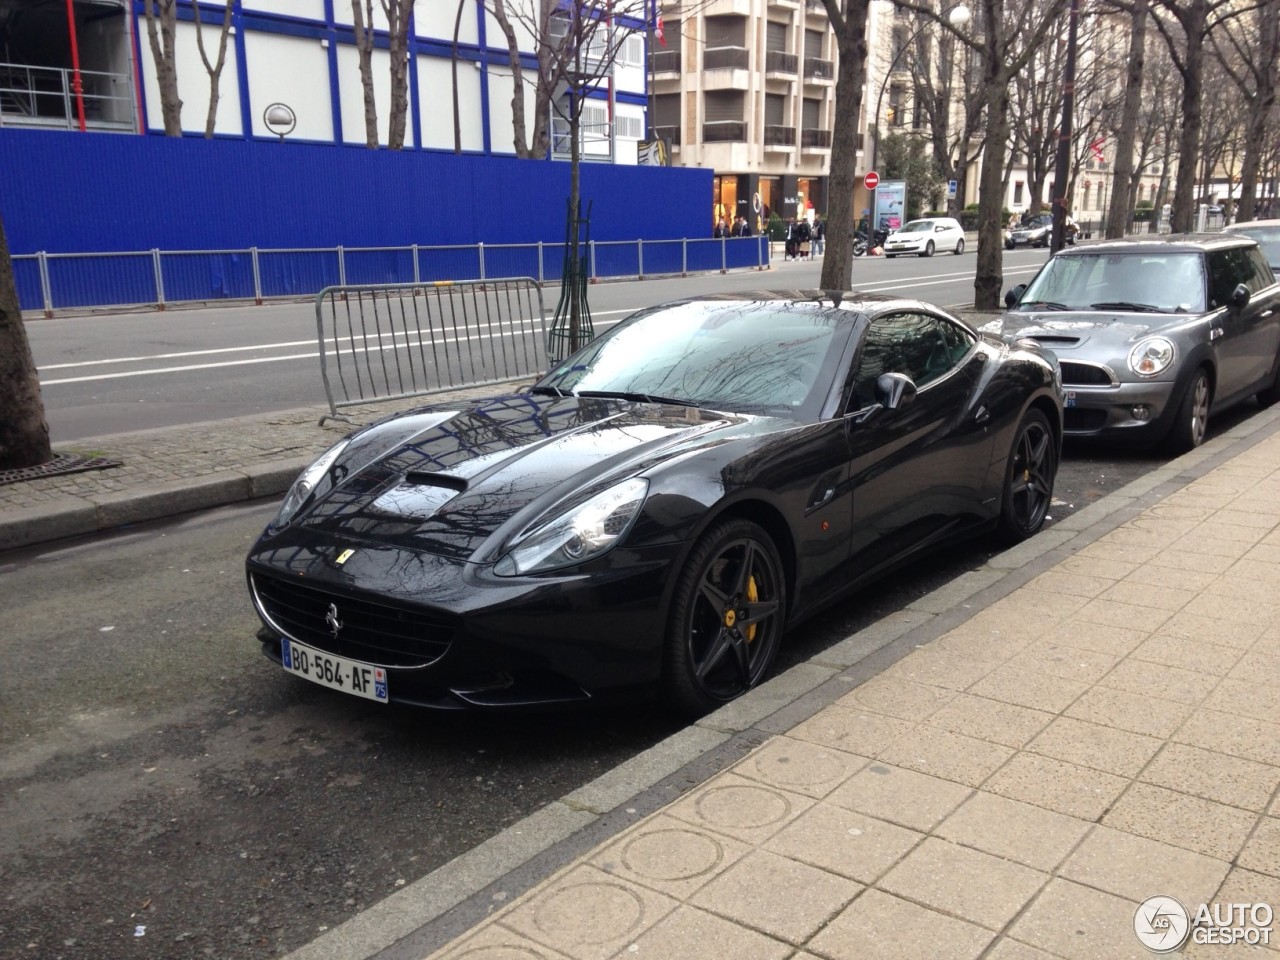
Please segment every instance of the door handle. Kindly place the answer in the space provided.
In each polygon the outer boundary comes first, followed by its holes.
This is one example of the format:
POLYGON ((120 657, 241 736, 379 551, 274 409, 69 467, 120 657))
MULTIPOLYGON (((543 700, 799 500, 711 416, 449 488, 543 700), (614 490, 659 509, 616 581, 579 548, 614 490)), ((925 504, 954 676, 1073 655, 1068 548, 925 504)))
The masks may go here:
POLYGON ((1210 336, 1211 342, 1220 338, 1225 334, 1223 328, 1219 327, 1215 327, 1210 329, 1210 336))
POLYGON ((975 423, 982 424, 988 422, 990 418, 990 413, 987 407, 984 405, 979 407, 974 416, 975 423))

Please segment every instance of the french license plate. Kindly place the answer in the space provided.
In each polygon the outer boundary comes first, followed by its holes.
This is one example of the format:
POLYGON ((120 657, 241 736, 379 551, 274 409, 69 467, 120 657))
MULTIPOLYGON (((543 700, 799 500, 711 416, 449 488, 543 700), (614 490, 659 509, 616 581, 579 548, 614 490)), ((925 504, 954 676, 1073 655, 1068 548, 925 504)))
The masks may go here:
POLYGON ((368 699, 388 703, 388 687, 386 673, 384 668, 334 655, 282 637, 282 662, 285 670, 323 686, 368 699))
POLYGON ((1074 391, 1066 391, 1065 395, 1064 404, 1065 407, 1075 407, 1077 404, 1077 393, 1074 391))

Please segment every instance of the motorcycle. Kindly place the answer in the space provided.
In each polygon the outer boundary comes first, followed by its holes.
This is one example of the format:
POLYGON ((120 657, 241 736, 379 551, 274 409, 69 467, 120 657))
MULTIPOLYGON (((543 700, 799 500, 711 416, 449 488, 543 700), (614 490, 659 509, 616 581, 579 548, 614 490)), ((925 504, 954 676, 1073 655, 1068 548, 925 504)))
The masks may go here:
POLYGON ((876 229, 869 239, 864 231, 858 230, 854 232, 853 247, 853 256, 858 257, 866 255, 870 247, 883 247, 890 231, 883 229, 876 229))

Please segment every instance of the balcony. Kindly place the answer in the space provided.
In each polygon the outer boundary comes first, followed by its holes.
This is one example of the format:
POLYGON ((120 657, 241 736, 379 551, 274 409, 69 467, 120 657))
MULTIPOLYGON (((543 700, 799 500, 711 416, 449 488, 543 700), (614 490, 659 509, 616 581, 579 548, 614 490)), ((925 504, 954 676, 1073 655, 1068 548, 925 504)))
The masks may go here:
POLYGON ((834 61, 816 58, 804 58, 804 77, 807 82, 812 81, 827 82, 834 80, 834 61))
POLYGON ((807 15, 812 16, 816 15, 827 16, 827 10, 822 0, 805 0, 805 10, 807 15))
POLYGON ((703 70, 735 69, 747 70, 749 60, 749 51, 744 47, 720 47, 705 49, 703 56, 703 70))
POLYGON ((702 139, 705 143, 746 142, 746 123, 742 121, 712 121, 703 123, 702 132, 702 139))
POLYGON ((122 132, 136 132, 135 105, 131 75, 124 73, 114 73, 80 70, 81 92, 78 102, 74 88, 75 74, 72 70, 22 64, 0 63, 0 126, 15 126, 75 129, 79 124, 79 105, 83 104, 86 129, 122 132))
POLYGON ((765 77, 776 76, 794 77, 798 74, 797 67, 798 59, 796 55, 777 51, 767 51, 765 61, 765 77))
POLYGON ((766 152, 776 152, 785 151, 789 152, 794 149, 796 142, 796 131, 794 127, 779 125, 765 125, 763 133, 763 139, 766 152))
POLYGON ((681 126, 654 126, 653 131, 655 136, 669 141, 673 148, 681 145, 681 126))
POLYGON ((803 150, 829 150, 831 146, 832 134, 830 130, 807 128, 801 130, 801 145, 803 150))
POLYGON ((681 59, 681 54, 679 50, 673 49, 669 50, 662 50, 654 52, 652 56, 652 70, 655 75, 670 73, 679 74, 682 68, 681 59))

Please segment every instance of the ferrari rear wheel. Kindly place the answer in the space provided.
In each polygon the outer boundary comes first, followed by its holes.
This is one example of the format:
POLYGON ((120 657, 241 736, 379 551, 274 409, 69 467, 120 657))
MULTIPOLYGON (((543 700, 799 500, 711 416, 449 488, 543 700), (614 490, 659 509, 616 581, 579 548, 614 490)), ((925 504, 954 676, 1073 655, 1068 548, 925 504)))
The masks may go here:
POLYGON ((730 519, 713 526, 693 548, 674 592, 666 642, 664 680, 667 695, 680 710, 699 716, 733 700, 762 681, 774 661, 783 631, 786 603, 786 587, 780 555, 768 533, 756 524, 742 519, 730 519))
POLYGON ((1003 540, 1013 543, 1021 542, 1040 530, 1049 511, 1057 468, 1057 447, 1049 421, 1043 412, 1034 409, 1028 411, 1019 427, 1009 454, 1002 499, 1001 513, 998 530, 1003 540))

